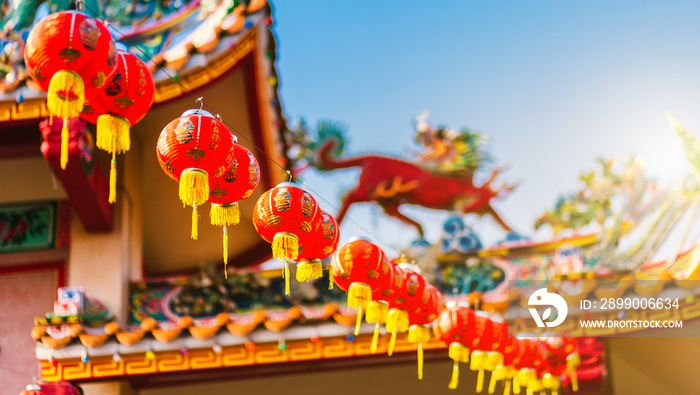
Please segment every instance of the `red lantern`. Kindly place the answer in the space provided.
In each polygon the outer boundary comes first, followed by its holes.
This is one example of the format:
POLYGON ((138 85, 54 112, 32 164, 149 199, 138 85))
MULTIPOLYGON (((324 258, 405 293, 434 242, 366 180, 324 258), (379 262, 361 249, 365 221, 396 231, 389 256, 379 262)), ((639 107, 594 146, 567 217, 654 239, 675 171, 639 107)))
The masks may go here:
MULTIPOLYGON (((376 288, 373 289, 372 298, 367 307, 366 321, 369 323, 375 323, 375 328, 370 349, 372 353, 376 353, 378 345, 378 341, 380 324, 386 324, 389 308, 388 297, 394 293, 393 287, 396 280, 395 274, 396 272, 395 265, 388 259, 382 250, 381 263, 379 269, 379 275, 374 284, 376 288)), ((403 280, 399 273, 398 279, 399 283, 403 280)))
POLYGON ((32 78, 47 94, 47 104, 50 114, 64 119, 62 134, 61 167, 64 170, 68 159, 68 118, 78 117, 84 105, 87 89, 101 89, 115 69, 116 57, 114 40, 105 26, 98 20, 78 11, 63 11, 50 15, 36 24, 29 33, 24 54, 26 68, 32 78))
MULTIPOLYGON (((228 242, 227 227, 237 224, 240 220, 240 213, 238 201, 249 198, 258 186, 260 179, 260 170, 257 160, 251 152, 243 146, 236 144, 234 148, 234 155, 232 164, 222 176, 217 178, 210 178, 210 184, 209 201, 211 205, 210 216, 211 224, 223 227, 223 253, 225 276, 227 278, 226 268, 228 256, 228 242)), ((234 142, 238 139, 233 136, 234 142)))
POLYGON ((543 353, 542 346, 538 340, 526 334, 519 336, 519 347, 518 354, 514 360, 513 365, 517 372, 517 382, 516 386, 524 386, 530 391, 539 391, 543 388, 539 372, 543 367, 543 353))
POLYGON ((442 311, 435 320, 433 324, 434 336, 449 345, 449 356, 454 361, 452 377, 448 388, 453 389, 457 388, 459 375, 459 363, 467 363, 469 360, 470 348, 473 341, 477 335, 475 320, 476 320, 474 311, 468 307, 460 304, 455 304, 442 311))
POLYGON ((410 326, 409 319, 409 312, 418 312, 422 309, 424 292, 426 283, 422 275, 418 273, 416 267, 405 263, 405 255, 400 258, 402 262, 396 270, 398 269, 402 276, 401 287, 389 299, 389 306, 390 308, 386 323, 387 329, 391 334, 391 338, 388 351, 389 356, 393 355, 393 350, 397 333, 408 331, 410 326))
POLYGON ((426 325, 433 321, 437 316, 442 305, 442 296, 438 290, 430 284, 426 284, 422 293, 420 300, 420 308, 412 310, 408 312, 409 322, 408 341, 412 343, 417 343, 418 373, 418 378, 422 380, 423 374, 423 343, 429 341, 430 337, 430 328, 426 325))
POLYGON ((355 334, 359 335, 359 328, 362 317, 363 309, 367 309, 369 303, 372 299, 373 292, 379 289, 376 281, 381 278, 380 274, 383 270, 384 254, 380 248, 367 240, 358 238, 350 241, 339 248, 332 263, 332 277, 339 287, 348 293, 348 305, 358 310, 358 314, 355 334))
POLYGON ((500 361, 488 361, 489 354, 492 350, 497 336, 495 332, 494 324, 487 312, 480 311, 475 312, 476 318, 477 336, 472 343, 474 347, 471 353, 470 369, 473 371, 478 371, 476 392, 481 392, 483 388, 485 370, 493 371, 500 361))
POLYGON ((498 380, 506 380, 505 385, 510 393, 511 384, 511 380, 513 376, 513 370, 511 365, 517 353, 517 338, 509 335, 508 324, 499 316, 492 316, 491 319, 493 331, 493 340, 491 349, 487 354, 485 364, 486 370, 492 371, 489 389, 489 393, 493 393, 495 389, 495 385, 498 380))
POLYGON ((314 224, 312 232, 316 233, 303 245, 300 248, 296 275, 297 281, 303 282, 322 277, 322 260, 333 254, 337 247, 339 242, 339 230, 337 222, 333 216, 319 209, 319 215, 314 224))
POLYGON ((253 223, 259 235, 272 246, 273 257, 285 262, 285 293, 289 295, 289 276, 288 261, 294 261, 298 259, 299 245, 308 241, 307 236, 311 234, 313 221, 317 218, 319 209, 315 199, 307 192, 290 182, 284 182, 262 194, 256 203, 253 213, 253 223))
POLYGON ((31 384, 26 386, 26 389, 21 392, 20 395, 46 395, 46 393, 42 391, 42 387, 37 384, 31 384))
POLYGON ((130 127, 136 124, 146 115, 154 100, 154 84, 152 76, 146 65, 136 56, 124 51, 118 50, 115 72, 103 89, 87 90, 85 104, 79 116, 87 121, 97 125, 96 134, 96 146, 112 154, 110 173, 110 186, 109 203, 116 202, 116 154, 128 151, 130 147, 130 127))
POLYGON ((541 335, 541 342, 544 352, 544 369, 545 375, 543 385, 547 388, 555 391, 561 386, 560 377, 568 375, 571 379, 572 387, 576 392, 578 389, 578 383, 576 375, 576 370, 580 361, 577 344, 573 338, 553 336, 548 336, 548 334, 541 335))
POLYGON ((209 197, 209 177, 219 178, 232 165, 235 141, 227 127, 208 112, 200 110, 187 110, 178 118, 170 122, 161 132, 157 142, 156 152, 158 160, 164 172, 179 183, 179 195, 184 205, 193 206, 191 238, 197 239, 197 207, 205 203, 209 197))

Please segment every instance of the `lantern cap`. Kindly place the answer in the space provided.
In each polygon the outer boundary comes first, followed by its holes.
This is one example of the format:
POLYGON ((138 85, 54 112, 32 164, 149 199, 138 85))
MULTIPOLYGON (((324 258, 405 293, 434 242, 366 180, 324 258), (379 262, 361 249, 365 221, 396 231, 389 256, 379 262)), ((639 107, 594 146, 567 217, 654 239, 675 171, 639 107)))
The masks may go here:
POLYGON ((298 184, 294 182, 283 182, 276 185, 276 189, 278 187, 295 187, 300 188, 299 184, 298 184))
POLYGON ((362 236, 354 236, 349 239, 348 242, 360 241, 360 240, 369 242, 373 242, 372 241, 370 238, 362 236))
POLYGON ((422 274, 422 272, 420 268, 415 264, 411 263, 407 263, 403 262, 405 263, 399 263, 399 267, 402 269, 411 271, 418 274, 422 274))
POLYGON ((499 323, 503 323, 505 322, 503 318, 501 316, 495 315, 490 315, 489 317, 492 322, 499 323))
POLYGON ((41 390, 41 387, 37 384, 28 384, 26 387, 27 392, 28 391, 35 390, 41 390))
POLYGON ((181 117, 192 115, 198 115, 207 116, 213 118, 215 117, 209 112, 205 110, 201 109, 191 109, 182 113, 181 117))

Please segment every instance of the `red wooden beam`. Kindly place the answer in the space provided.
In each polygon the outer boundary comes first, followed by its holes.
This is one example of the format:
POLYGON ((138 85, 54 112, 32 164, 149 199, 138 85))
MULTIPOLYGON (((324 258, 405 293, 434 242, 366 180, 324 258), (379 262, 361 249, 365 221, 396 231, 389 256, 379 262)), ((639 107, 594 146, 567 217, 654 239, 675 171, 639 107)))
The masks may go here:
POLYGON ((109 184, 104 172, 96 161, 94 154, 94 145, 87 129, 86 123, 79 118, 69 119, 69 146, 68 153, 69 159, 65 170, 60 168, 60 160, 62 119, 54 118, 50 123, 48 119, 39 124, 44 140, 41 146, 41 151, 58 179, 61 183, 85 229, 89 232, 103 232, 110 231, 113 226, 113 216, 112 207, 108 202, 109 184))

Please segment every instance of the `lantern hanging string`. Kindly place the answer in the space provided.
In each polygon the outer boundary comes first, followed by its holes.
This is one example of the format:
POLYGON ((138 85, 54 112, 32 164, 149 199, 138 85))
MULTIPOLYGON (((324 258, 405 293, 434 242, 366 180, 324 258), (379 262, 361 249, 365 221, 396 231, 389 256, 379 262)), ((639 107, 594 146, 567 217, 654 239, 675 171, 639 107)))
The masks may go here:
MULTIPOLYGON (((99 17, 100 13, 91 8, 82 0, 77 0, 75 5, 93 14, 97 18, 103 21, 108 29, 110 29, 119 36, 119 41, 123 41, 137 50, 169 78, 190 95, 195 98, 195 102, 200 104, 200 109, 206 108, 216 115, 217 119, 224 123, 228 128, 242 137, 253 147, 267 158, 272 163, 284 171, 289 177, 291 182, 295 180, 301 184, 312 193, 323 201, 330 207, 337 212, 338 208, 332 203, 312 188, 291 173, 289 169, 285 167, 277 161, 262 148, 257 145, 250 139, 227 121, 223 120, 221 116, 216 112, 212 106, 205 102, 203 97, 199 97, 195 94, 169 72, 166 67, 158 63, 145 51, 136 43, 115 27, 107 20, 99 17)), ((395 247, 381 239, 350 217, 346 215, 345 219, 353 224, 363 232, 367 233, 370 237, 376 240, 381 244, 395 251, 400 252, 399 248, 395 247)))

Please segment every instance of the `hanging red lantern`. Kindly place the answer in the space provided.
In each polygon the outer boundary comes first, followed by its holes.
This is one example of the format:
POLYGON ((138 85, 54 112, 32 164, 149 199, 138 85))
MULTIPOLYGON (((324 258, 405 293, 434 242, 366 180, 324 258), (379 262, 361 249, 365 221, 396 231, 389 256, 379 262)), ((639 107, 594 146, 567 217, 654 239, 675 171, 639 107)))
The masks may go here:
MULTIPOLYGON (((235 144, 232 165, 219 177, 209 178, 209 201, 211 205, 210 216, 211 224, 223 227, 223 256, 225 277, 227 278, 226 268, 228 257, 228 226, 236 225, 240 220, 240 213, 238 201, 249 198, 260 183, 260 169, 256 158, 250 151, 241 145, 235 144)), ((232 135, 233 140, 237 143, 237 138, 232 135)))
POLYGON ((366 239, 357 238, 350 241, 339 248, 332 262, 332 271, 331 276, 341 289, 348 292, 348 305, 358 311, 355 335, 359 335, 359 329, 362 318, 363 310, 367 309, 369 303, 372 299, 372 293, 378 289, 376 281, 381 278, 380 274, 383 270, 384 254, 380 248, 366 239))
POLYGON ((167 175, 179 182, 179 196, 184 205, 193 206, 191 238, 197 239, 197 208, 209 200, 209 177, 219 178, 228 170, 233 162, 235 140, 233 136, 225 125, 205 110, 187 110, 178 118, 170 122, 161 132, 157 142, 156 151, 158 160, 162 168, 167 175))
POLYGON ((42 389, 40 385, 36 384, 31 384, 26 386, 25 390, 24 390, 18 395, 46 395, 46 394, 42 389))
POLYGON ((366 322, 376 324, 370 349, 372 353, 376 353, 378 345, 379 332, 380 324, 386 324, 389 310, 389 298, 403 285, 403 277, 396 264, 390 261, 382 250, 381 264, 379 268, 379 275, 375 280, 372 295, 372 300, 367 307, 366 322))
POLYGON ((257 232, 263 239, 272 245, 273 258, 284 261, 285 293, 289 295, 289 273, 288 262, 298 260, 299 245, 308 241, 307 236, 311 234, 313 221, 317 218, 319 209, 315 199, 306 191, 298 187, 295 183, 286 182, 278 185, 262 194, 256 203, 253 213, 253 223, 257 232))
POLYGON ((408 311, 409 321, 408 341, 411 343, 417 343, 418 375, 419 380, 422 380, 423 374, 423 343, 429 341, 430 337, 430 329, 427 325, 435 319, 441 308, 442 304, 442 296, 438 290, 430 284, 426 284, 420 299, 420 308, 408 311))
POLYGON ((495 332, 494 324, 487 312, 477 311, 475 314, 476 318, 477 336, 473 341, 473 349, 471 353, 470 369, 478 372, 476 388, 476 392, 481 392, 483 389, 485 370, 494 370, 500 361, 493 361, 490 365, 488 360, 489 352, 491 352, 497 336, 495 332), (493 362, 497 363, 492 366, 493 362))
POLYGON ((34 26, 28 35, 24 55, 26 68, 32 78, 47 94, 47 106, 51 115, 63 118, 61 160, 61 168, 65 169, 68 159, 68 119, 79 116, 85 102, 86 90, 102 88, 115 70, 116 57, 114 40, 105 26, 98 20, 78 11, 63 11, 49 15, 34 26))
POLYGON ((109 202, 113 204, 116 200, 116 155, 130 150, 130 127, 136 124, 146 115, 154 100, 154 84, 152 76, 146 65, 137 57, 125 51, 117 50, 117 58, 115 71, 103 89, 87 90, 85 104, 80 114, 81 118, 96 125, 96 146, 112 154, 110 170, 110 187, 109 202))
POLYGON ((553 336, 547 332, 540 337, 544 352, 544 369, 543 385, 554 392, 561 387, 560 377, 569 376, 574 391, 578 391, 578 382, 576 372, 580 359, 576 341, 572 338, 553 336))
POLYGON ((304 282, 320 278, 322 275, 322 264, 321 260, 331 256, 338 246, 339 240, 339 228, 337 222, 333 216, 319 209, 319 215, 314 223, 312 231, 314 235, 308 238, 308 240, 305 244, 300 246, 296 275, 297 281, 304 282))
POLYGON ((469 362, 470 348, 473 341, 477 335, 475 321, 476 320, 474 311, 467 306, 459 304, 450 305, 440 313, 433 323, 433 330, 435 337, 449 345, 448 353, 453 362, 453 372, 451 380, 449 384, 449 389, 456 389, 458 384, 459 374, 459 363, 465 363, 469 362))
POLYGON ((426 283, 424 278, 417 271, 416 267, 406 263, 406 257, 402 256, 399 260, 400 264, 395 270, 399 270, 402 278, 402 286, 388 298, 390 310, 386 325, 388 330, 391 334, 391 338, 388 351, 389 356, 393 355, 393 350, 397 334, 401 332, 405 332, 409 330, 409 312, 419 312, 422 306, 422 299, 426 283))
POLYGON ((530 391, 538 391, 543 389, 541 374, 537 373, 543 368, 543 351, 542 346, 538 340, 531 334, 518 335, 519 343, 519 348, 518 353, 513 362, 513 366, 517 372, 514 382, 516 387, 524 386, 530 391))
MULTIPOLYGON (((485 369, 491 372, 491 378, 489 388, 489 393, 493 393, 497 380, 506 380, 508 376, 507 366, 505 361, 507 352, 512 354, 511 339, 515 339, 510 337, 507 323, 499 316, 492 316, 491 318, 493 333, 493 339, 491 348, 487 353, 485 363, 485 369)), ((512 361, 512 355, 508 362, 509 365, 512 361)), ((510 390, 510 383, 506 384, 510 390)))

